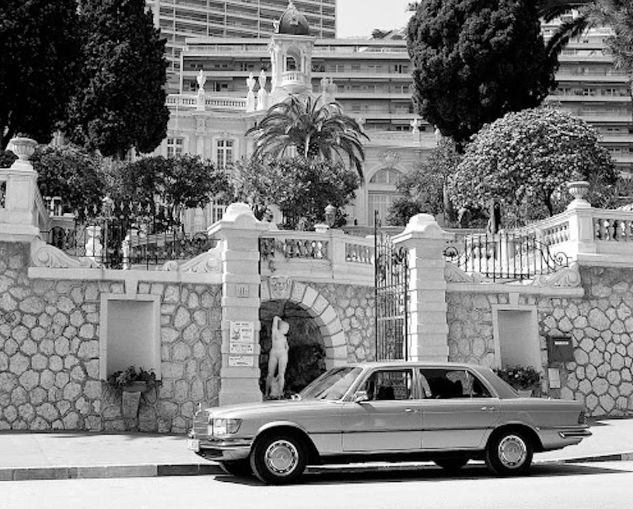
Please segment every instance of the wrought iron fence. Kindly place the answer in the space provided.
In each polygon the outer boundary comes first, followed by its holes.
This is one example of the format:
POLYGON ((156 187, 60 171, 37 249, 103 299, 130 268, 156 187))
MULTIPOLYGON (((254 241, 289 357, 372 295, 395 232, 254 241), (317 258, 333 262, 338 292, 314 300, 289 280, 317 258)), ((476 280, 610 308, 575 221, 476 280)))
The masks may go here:
POLYGON ((376 351, 376 360, 408 359, 408 336, 409 280, 408 251, 404 248, 395 246, 389 236, 376 232, 374 253, 376 253, 375 259, 376 351))
POLYGON ((539 275, 543 275, 553 273, 569 264, 568 256, 563 252, 552 253, 548 245, 540 240, 536 232, 520 233, 503 232, 498 234, 482 233, 467 235, 447 247, 444 252, 445 259, 466 272, 473 273, 478 273, 494 281, 498 279, 515 280, 527 280, 539 275))
POLYGON ((216 243, 203 232, 186 233, 180 218, 180 210, 161 205, 146 205, 106 201, 100 210, 83 210, 76 214, 72 223, 64 226, 53 226, 48 232, 44 232, 48 243, 75 257, 89 257, 104 268, 123 269, 155 267, 169 261, 187 260, 212 248, 216 243))

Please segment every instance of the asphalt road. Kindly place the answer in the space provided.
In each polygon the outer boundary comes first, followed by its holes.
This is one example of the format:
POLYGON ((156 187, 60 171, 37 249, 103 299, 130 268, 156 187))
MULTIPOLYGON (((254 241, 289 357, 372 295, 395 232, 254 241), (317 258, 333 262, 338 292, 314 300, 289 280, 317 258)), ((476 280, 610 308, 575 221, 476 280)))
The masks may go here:
POLYGON ((629 509, 633 498, 633 462, 606 462, 600 463, 534 465, 529 476, 517 478, 495 478, 481 465, 470 465, 457 475, 448 475, 433 466, 411 471, 394 470, 385 472, 341 473, 336 471, 306 475, 302 483, 290 486, 265 486, 253 479, 239 479, 224 475, 180 477, 40 481, 13 481, 0 483, 0 508, 5 509, 20 509, 45 507, 49 509, 173 509, 199 507, 229 509, 356 509, 433 509, 504 509, 572 507, 576 509, 629 509))

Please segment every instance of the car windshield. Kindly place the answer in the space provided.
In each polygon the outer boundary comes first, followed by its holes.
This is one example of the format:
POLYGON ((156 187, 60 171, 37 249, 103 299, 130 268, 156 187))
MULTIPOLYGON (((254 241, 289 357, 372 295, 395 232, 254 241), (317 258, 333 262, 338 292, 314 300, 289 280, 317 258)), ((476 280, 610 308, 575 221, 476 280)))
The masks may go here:
POLYGON ((303 389, 300 394, 301 399, 316 399, 339 400, 344 396, 362 371, 362 369, 357 367, 342 367, 338 368, 334 368, 324 373, 303 389))

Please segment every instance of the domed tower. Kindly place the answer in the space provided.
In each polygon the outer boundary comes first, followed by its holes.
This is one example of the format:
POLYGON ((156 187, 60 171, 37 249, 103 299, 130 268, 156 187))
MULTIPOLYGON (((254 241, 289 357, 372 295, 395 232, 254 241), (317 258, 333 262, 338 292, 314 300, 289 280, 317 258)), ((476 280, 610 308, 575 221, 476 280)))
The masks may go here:
POLYGON ((289 0, 289 6, 275 25, 275 32, 271 38, 269 46, 272 68, 270 104, 275 104, 283 100, 291 94, 298 95, 305 95, 312 92, 311 74, 313 49, 316 38, 310 35, 310 28, 306 17, 294 6, 293 1, 289 0))

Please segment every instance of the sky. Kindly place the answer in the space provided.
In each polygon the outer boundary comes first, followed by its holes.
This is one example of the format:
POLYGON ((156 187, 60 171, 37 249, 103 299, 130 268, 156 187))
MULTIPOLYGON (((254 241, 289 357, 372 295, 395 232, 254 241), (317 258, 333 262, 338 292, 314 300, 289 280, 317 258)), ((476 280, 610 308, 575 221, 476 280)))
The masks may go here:
POLYGON ((337 38, 360 37, 369 37, 374 29, 392 29, 404 27, 412 13, 406 13, 406 7, 412 0, 337 0, 337 38))

